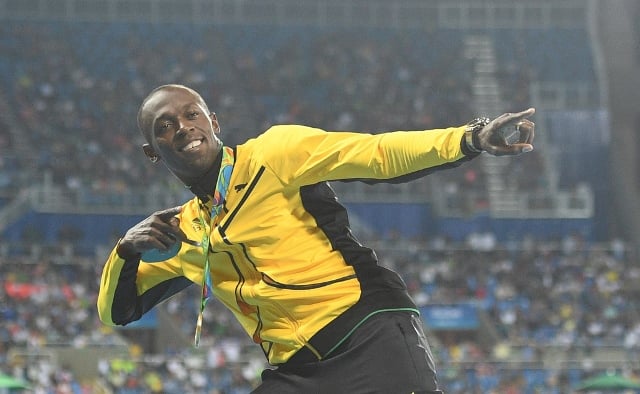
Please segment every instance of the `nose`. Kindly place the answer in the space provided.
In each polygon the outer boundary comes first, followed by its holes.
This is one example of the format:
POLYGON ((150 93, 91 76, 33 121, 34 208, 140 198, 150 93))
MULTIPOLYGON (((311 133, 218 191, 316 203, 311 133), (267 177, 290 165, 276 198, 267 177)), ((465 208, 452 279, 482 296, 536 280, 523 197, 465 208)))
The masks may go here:
POLYGON ((176 134, 184 134, 188 132, 189 131, 193 130, 193 126, 190 126, 185 123, 187 122, 181 121, 180 120, 178 130, 176 134))

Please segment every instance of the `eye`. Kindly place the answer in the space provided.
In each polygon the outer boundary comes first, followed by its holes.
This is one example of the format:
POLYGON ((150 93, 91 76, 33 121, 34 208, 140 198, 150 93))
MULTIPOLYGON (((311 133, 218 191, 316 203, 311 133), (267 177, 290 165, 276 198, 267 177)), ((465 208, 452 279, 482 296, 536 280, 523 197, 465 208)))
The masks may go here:
POLYGON ((159 123, 158 123, 156 127, 157 133, 161 133, 163 134, 169 130, 172 126, 172 122, 168 120, 165 120, 159 123))
POLYGON ((187 114, 189 119, 193 119, 192 120, 197 118, 199 114, 199 112, 194 110, 195 111, 191 111, 187 114))

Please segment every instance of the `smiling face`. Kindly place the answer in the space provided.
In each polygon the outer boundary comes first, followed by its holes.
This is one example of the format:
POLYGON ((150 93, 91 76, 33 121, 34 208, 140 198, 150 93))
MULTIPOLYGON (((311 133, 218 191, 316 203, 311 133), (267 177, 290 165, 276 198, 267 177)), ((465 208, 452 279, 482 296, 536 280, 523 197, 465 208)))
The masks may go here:
POLYGON ((204 101, 199 94, 188 88, 178 85, 168 85, 154 90, 143 103, 138 114, 138 124, 148 143, 143 146, 144 152, 152 161, 163 160, 169 170, 187 185, 191 185, 203 176, 213 165, 222 145, 217 136, 220 130, 215 114, 210 113, 204 101))

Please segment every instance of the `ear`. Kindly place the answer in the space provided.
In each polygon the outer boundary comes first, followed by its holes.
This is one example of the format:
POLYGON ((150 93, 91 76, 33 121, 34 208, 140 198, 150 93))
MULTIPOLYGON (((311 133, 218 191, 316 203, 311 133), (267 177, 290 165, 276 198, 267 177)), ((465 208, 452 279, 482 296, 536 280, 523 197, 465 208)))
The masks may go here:
POLYGON ((160 157, 151 146, 150 144, 146 143, 142 146, 143 151, 150 161, 154 163, 158 162, 160 159, 160 157))
POLYGON ((210 112, 211 123, 213 127, 213 130, 216 135, 220 133, 220 126, 218 122, 216 114, 212 112, 211 114, 210 112))

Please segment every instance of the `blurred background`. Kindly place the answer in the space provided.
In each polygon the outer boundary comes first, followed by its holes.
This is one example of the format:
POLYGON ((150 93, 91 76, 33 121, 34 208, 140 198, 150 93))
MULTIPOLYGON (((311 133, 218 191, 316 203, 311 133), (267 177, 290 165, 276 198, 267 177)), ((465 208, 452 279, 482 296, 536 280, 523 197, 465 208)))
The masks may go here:
POLYGON ((198 307, 198 285, 173 298, 130 327, 113 329, 99 323, 95 304, 101 266, 118 238, 132 225, 156 210, 180 204, 192 196, 161 165, 153 166, 143 155, 135 118, 140 101, 154 86, 178 82, 197 89, 217 114, 225 144, 239 144, 277 123, 300 123, 325 129, 370 132, 437 128, 464 124, 473 118, 537 107, 535 151, 516 158, 479 157, 470 164, 403 185, 332 184, 349 210, 355 235, 377 250, 381 263, 400 272, 422 312, 437 361, 440 380, 446 393, 573 393, 586 388, 587 379, 603 375, 630 393, 640 371, 640 154, 640 109, 640 2, 632 0, 393 0, 0 0, 0 387, 2 392, 69 393, 248 393, 258 381, 266 360, 227 311, 215 302, 208 303, 201 347, 191 346, 198 307))

